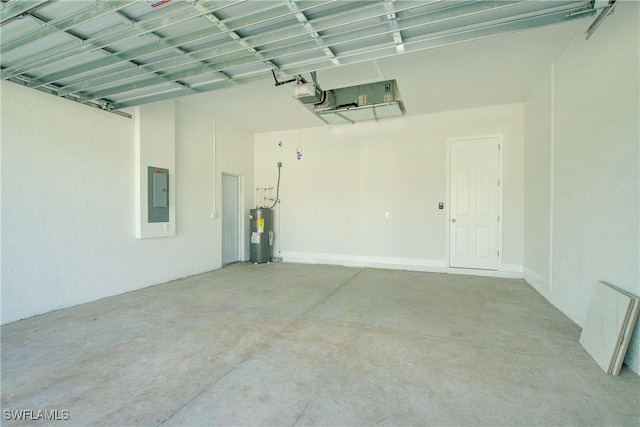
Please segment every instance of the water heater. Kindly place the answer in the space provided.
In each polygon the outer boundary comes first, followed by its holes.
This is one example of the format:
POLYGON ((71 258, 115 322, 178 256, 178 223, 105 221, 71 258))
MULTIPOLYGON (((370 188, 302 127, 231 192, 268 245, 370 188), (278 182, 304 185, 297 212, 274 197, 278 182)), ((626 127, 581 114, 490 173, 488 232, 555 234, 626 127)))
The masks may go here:
POLYGON ((264 263, 272 261, 273 253, 273 242, 274 238, 273 227, 273 211, 265 208, 250 209, 250 261, 254 263, 264 263))

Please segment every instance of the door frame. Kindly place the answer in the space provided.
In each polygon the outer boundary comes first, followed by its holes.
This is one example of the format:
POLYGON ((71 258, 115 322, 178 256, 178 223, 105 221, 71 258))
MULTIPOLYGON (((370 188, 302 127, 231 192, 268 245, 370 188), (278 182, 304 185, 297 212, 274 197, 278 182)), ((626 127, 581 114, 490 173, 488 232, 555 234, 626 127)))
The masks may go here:
MULTIPOLYGON (((221 215, 224 209, 224 204, 222 186, 223 175, 237 178, 237 191, 238 201, 237 226, 238 224, 237 236, 238 240, 237 245, 237 262, 245 261, 245 240, 244 236, 245 226, 245 219, 246 215, 243 215, 244 209, 244 177, 241 175, 225 172, 221 172, 220 184, 221 188, 221 215)), ((223 264, 222 260, 224 253, 224 240, 222 237, 222 221, 220 222, 221 234, 220 245, 221 265, 230 265, 228 264, 223 264)))
POLYGON ((498 249, 499 253, 497 263, 497 271, 503 271, 503 265, 503 190, 504 186, 503 171, 503 155, 504 149, 503 134, 484 134, 484 135, 453 137, 447 138, 447 169, 446 192, 445 196, 448 204, 446 210, 446 264, 448 269, 479 271, 484 271, 483 269, 451 267, 450 251, 451 249, 451 229, 450 225, 451 219, 451 187, 452 173, 451 168, 452 148, 453 142, 483 139, 498 139, 499 148, 498 151, 498 177, 500 184, 498 190, 498 214, 500 219, 498 225, 498 249))

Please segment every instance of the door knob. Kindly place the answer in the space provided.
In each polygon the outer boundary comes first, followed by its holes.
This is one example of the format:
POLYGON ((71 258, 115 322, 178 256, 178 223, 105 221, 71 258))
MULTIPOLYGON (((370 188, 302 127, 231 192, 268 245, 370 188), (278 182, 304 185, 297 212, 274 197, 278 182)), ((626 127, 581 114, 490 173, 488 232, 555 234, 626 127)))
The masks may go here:
POLYGON ((456 219, 454 217, 451 221, 452 223, 456 223, 456 219))

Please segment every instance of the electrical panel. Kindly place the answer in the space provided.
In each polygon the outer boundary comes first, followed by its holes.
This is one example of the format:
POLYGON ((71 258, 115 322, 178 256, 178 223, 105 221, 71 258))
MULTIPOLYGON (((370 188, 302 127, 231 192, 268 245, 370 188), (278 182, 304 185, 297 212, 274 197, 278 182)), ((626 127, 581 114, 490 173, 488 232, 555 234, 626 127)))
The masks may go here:
POLYGON ((163 168, 148 166, 148 223, 169 222, 169 170, 163 168))
POLYGON ((160 170, 156 170, 153 174, 153 206, 157 208, 164 208, 168 207, 168 173, 160 170))

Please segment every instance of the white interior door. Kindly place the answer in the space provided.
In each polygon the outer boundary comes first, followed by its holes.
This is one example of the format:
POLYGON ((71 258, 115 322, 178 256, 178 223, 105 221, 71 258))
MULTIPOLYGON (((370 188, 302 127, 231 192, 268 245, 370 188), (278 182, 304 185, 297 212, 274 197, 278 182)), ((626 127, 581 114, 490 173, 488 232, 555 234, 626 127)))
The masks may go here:
POLYGON ((239 261, 239 180, 237 176, 232 175, 222 174, 222 263, 223 265, 239 261))
POLYGON ((500 263, 500 228, 499 224, 501 211, 500 188, 500 137, 460 139, 450 140, 450 214, 449 218, 450 232, 449 246, 450 254, 449 261, 451 267, 498 270, 500 263))

